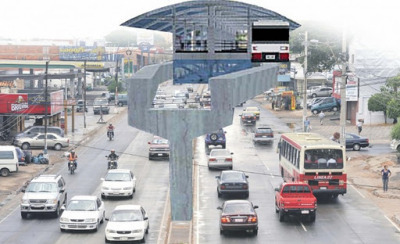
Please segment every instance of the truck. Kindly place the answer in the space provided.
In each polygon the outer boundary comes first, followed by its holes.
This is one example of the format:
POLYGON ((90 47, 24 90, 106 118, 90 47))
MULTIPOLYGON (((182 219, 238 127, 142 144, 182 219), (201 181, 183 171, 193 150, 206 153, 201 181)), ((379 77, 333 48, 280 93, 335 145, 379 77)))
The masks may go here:
POLYGON ((109 109, 110 111, 108 100, 104 98, 96 98, 93 103, 93 108, 94 114, 101 114, 99 113, 105 114, 109 114, 109 109))
POLYGON ((279 221, 283 223, 285 216, 292 215, 296 215, 302 217, 307 215, 309 222, 315 222, 316 216, 317 204, 317 200, 308 184, 301 182, 292 182, 288 183, 284 182, 280 186, 279 188, 275 188, 276 195, 275 196, 275 205, 276 211, 279 215, 279 221))

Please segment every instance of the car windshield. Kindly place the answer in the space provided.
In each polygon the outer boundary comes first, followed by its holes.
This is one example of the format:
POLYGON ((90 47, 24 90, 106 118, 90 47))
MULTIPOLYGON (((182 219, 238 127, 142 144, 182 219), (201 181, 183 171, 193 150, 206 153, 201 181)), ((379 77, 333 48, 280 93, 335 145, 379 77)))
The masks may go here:
POLYGON ((230 156, 230 153, 226 150, 212 150, 210 153, 210 157, 223 156, 230 156))
POLYGON ((257 129, 256 133, 270 133, 273 131, 269 128, 261 128, 257 129))
POLYGON ((56 183, 44 182, 33 182, 29 184, 26 190, 26 192, 57 192, 57 185, 56 183))
POLYGON ((131 180, 130 173, 108 173, 106 176, 105 180, 108 181, 129 181, 131 180))
POLYGON ((305 151, 304 166, 305 169, 342 169, 343 167, 343 154, 342 150, 336 149, 310 149, 305 151))
POLYGON ((222 211, 226 214, 231 214, 248 213, 254 213, 254 211, 252 207, 249 203, 229 203, 231 204, 226 204, 224 210, 222 211))
POLYGON ((246 117, 250 116, 248 117, 253 117, 254 115, 254 113, 243 113, 242 116, 246 117))
POLYGON ((108 105, 108 101, 104 99, 98 99, 100 100, 95 100, 93 104, 94 105, 108 105))
POLYGON ((112 214, 111 218, 110 219, 111 222, 126 222, 139 221, 143 221, 143 217, 141 211, 139 210, 115 210, 112 214))
POLYGON ((68 205, 67 210, 70 211, 95 211, 96 209, 96 201, 92 200, 72 200, 68 205))
POLYGON ((255 107, 248 107, 247 106, 246 111, 259 111, 259 108, 255 107))
POLYGON ((245 179, 242 173, 238 172, 230 172, 228 173, 226 172, 222 174, 221 179, 224 181, 243 181, 245 179))
POLYGON ((152 144, 168 144, 168 140, 164 139, 153 139, 152 144))

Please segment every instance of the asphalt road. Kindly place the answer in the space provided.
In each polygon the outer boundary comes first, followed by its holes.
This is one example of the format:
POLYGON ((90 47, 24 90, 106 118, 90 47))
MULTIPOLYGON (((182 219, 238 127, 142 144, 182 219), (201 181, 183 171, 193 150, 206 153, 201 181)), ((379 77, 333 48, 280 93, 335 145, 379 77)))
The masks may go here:
MULTIPOLYGON (((220 211, 216 208, 229 198, 217 198, 215 175, 219 174, 219 170, 208 170, 207 165, 207 158, 204 146, 204 138, 198 138, 195 159, 199 164, 199 175, 196 199, 198 204, 195 210, 194 231, 196 243, 227 243, 231 244, 238 243, 354 243, 400 243, 400 235, 397 230, 374 204, 363 197, 354 187, 348 186, 348 193, 335 200, 319 199, 316 222, 312 223, 293 217, 283 223, 279 222, 274 206, 274 190, 282 181, 278 169, 278 156, 276 152, 276 146, 281 132, 290 132, 289 128, 267 110, 262 110, 260 119, 257 123, 271 126, 275 132, 276 139, 272 145, 254 145, 251 139, 253 128, 240 125, 239 118, 242 108, 236 108, 233 125, 226 128, 227 148, 234 152, 233 163, 233 169, 245 171, 249 175, 250 193, 249 200, 260 207, 257 211, 259 219, 259 231, 257 236, 253 236, 249 233, 237 232, 226 235, 219 235, 219 217, 220 211)), ((245 106, 256 105, 249 102, 245 106)), ((367 152, 372 149, 364 150, 358 153, 367 152)))
MULTIPOLYGON (((81 146, 77 149, 79 159, 76 174, 68 175, 66 163, 58 172, 64 176, 67 185, 68 199, 75 195, 100 195, 101 178, 105 176, 107 169, 107 162, 105 157, 113 147, 120 156, 119 163, 119 168, 127 168, 132 170, 137 179, 136 192, 132 200, 126 199, 104 200, 106 208, 106 217, 110 216, 111 212, 117 205, 126 204, 141 204, 148 213, 150 222, 150 230, 146 240, 150 243, 156 243, 158 237, 169 185, 168 180, 169 166, 167 161, 148 161, 148 146, 147 142, 151 140, 152 136, 146 133, 137 130, 127 125, 127 119, 125 115, 118 123, 113 123, 116 127, 114 141, 107 141, 106 132, 101 130, 87 145, 81 146)), ((0 243, 28 243, 32 244, 75 243, 104 243, 104 231, 106 223, 101 225, 97 232, 73 232, 61 233, 59 227, 59 218, 33 216, 27 220, 21 220, 19 206, 11 212, 9 216, 0 222, 0 243)))

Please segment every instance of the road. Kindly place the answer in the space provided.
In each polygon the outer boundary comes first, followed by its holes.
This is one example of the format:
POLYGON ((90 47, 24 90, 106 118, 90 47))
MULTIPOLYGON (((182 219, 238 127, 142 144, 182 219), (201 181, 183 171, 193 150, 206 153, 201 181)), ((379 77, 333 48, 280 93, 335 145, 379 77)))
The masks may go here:
MULTIPOLYGON (((146 240, 150 243, 156 243, 159 233, 169 186, 169 168, 168 161, 148 161, 148 146, 147 142, 151 140, 152 136, 128 126, 126 116, 116 122, 115 141, 107 141, 105 130, 101 131, 89 141, 87 145, 81 146, 76 150, 79 157, 77 170, 75 175, 69 175, 65 164, 58 173, 63 175, 67 184, 68 199, 75 195, 95 195, 100 196, 100 188, 101 182, 100 178, 104 177, 107 170, 107 162, 105 157, 113 147, 120 156, 119 168, 129 168, 136 175, 137 181, 136 192, 132 200, 128 199, 105 200, 106 212, 106 217, 110 216, 111 211, 118 205, 125 204, 141 204, 148 213, 150 221, 150 230, 146 240)), ((27 243, 34 244, 73 243, 83 243, 92 244, 104 243, 104 234, 105 224, 102 224, 97 233, 78 232, 60 233, 58 218, 34 216, 27 220, 21 220, 19 206, 11 212, 9 216, 0 222, 0 243, 27 243)))
MULTIPOLYGON (((194 232, 196 243, 227 243, 231 244, 238 243, 266 243, 266 239, 270 243, 400 243, 400 236, 398 231, 372 202, 362 196, 352 187, 348 187, 348 193, 335 200, 319 199, 316 223, 304 222, 300 219, 292 217, 289 221, 280 223, 274 208, 274 190, 282 181, 278 169, 278 159, 276 148, 280 132, 289 132, 289 128, 267 110, 262 110, 260 120, 256 123, 259 125, 263 124, 271 126, 275 132, 276 139, 272 145, 253 145, 251 138, 252 128, 240 125, 239 118, 242 108, 236 108, 233 125, 226 127, 227 148, 234 152, 233 159, 234 165, 233 169, 245 171, 249 175, 250 193, 249 200, 260 207, 257 211, 259 219, 259 233, 255 237, 245 233, 233 233, 224 236, 219 234, 219 217, 220 211, 216 208, 222 205, 223 201, 228 199, 217 197, 215 176, 219 174, 219 170, 208 170, 207 165, 207 159, 204 144, 204 138, 198 138, 195 160, 199 165, 198 170, 199 178, 196 198, 197 204, 195 209, 194 232)), ((257 105, 255 103, 249 102, 245 106, 257 105)), ((364 153, 369 151, 365 150, 356 153, 364 153)), ((354 153, 347 150, 348 154, 354 153)))

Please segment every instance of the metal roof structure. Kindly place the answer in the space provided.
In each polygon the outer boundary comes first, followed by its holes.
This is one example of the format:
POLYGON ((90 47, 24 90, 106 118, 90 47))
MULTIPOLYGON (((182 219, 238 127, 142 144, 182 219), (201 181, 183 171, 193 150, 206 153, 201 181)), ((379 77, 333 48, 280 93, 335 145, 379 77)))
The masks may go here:
POLYGON ((174 33, 181 36, 185 31, 189 31, 209 26, 209 17, 212 16, 217 20, 217 28, 228 30, 234 32, 239 29, 245 29, 249 22, 261 20, 277 20, 288 21, 290 24, 290 29, 293 30, 301 26, 299 24, 275 12, 258 6, 240 2, 223 0, 198 0, 196 1, 189 1, 171 5, 154 10, 133 18, 121 24, 123 26, 174 33), (210 8, 215 9, 215 12, 210 10, 210 8))

